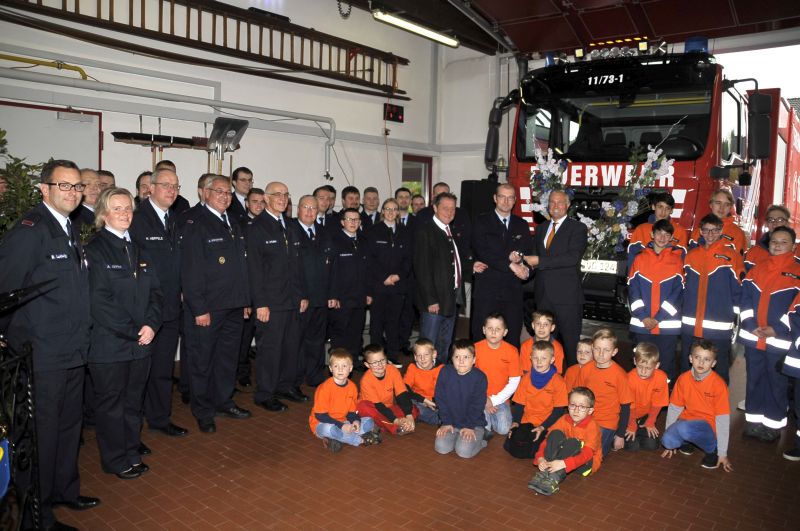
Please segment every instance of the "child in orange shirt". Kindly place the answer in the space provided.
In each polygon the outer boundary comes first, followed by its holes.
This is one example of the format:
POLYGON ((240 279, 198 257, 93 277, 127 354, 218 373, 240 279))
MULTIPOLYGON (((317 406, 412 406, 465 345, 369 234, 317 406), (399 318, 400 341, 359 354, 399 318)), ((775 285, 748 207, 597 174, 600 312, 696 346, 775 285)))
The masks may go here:
POLYGON ((705 469, 714 469, 721 465, 728 472, 732 471, 732 466, 727 456, 730 428, 730 412, 728 388, 721 376, 712 370, 716 362, 716 346, 708 339, 697 339, 692 346, 690 361, 692 368, 677 379, 669 404, 665 431, 662 437, 662 444, 666 449, 661 456, 671 458, 677 450, 688 455, 692 453, 695 445, 699 447, 706 453, 700 464, 705 469))
POLYGON ((512 401, 511 408, 513 421, 507 438, 504 443, 504 449, 517 458, 532 459, 544 438, 544 433, 565 413, 568 400, 566 385, 553 364, 554 354, 553 345, 547 341, 536 341, 533 345, 531 362, 532 368, 530 374, 523 375, 512 401))
POLYGON ((419 412, 411 402, 411 397, 398 369, 388 363, 383 347, 378 344, 371 344, 365 347, 364 354, 365 364, 369 370, 363 376, 360 383, 360 395, 357 407, 359 415, 369 417, 373 419, 377 427, 392 434, 401 435, 412 433, 415 429, 415 420, 419 412))
POLYGON ((636 451, 641 448, 647 450, 657 450, 659 445, 659 431, 655 426, 656 420, 662 408, 667 406, 669 402, 668 380, 665 372, 659 369, 659 350, 655 344, 643 342, 634 347, 634 362, 635 368, 628 373, 628 382, 633 398, 630 417, 625 435, 625 450, 636 451))
POLYGON ((545 495, 551 495, 558 492, 560 484, 570 472, 576 471, 584 477, 599 470, 602 461, 600 428, 592 417, 594 411, 595 397, 590 389, 583 387, 577 387, 569 393, 568 413, 555 422, 542 445, 538 449, 534 463, 538 467, 538 471, 528 484, 528 488, 545 495))
POLYGON ((434 398, 436 383, 442 366, 435 366, 436 352, 433 342, 424 338, 419 338, 414 345, 414 353, 415 363, 408 366, 404 377, 404 381, 408 387, 412 403, 419 411, 418 419, 422 422, 438 426, 440 422, 438 410, 434 398))
POLYGON ((375 429, 373 419, 368 417, 360 418, 356 411, 357 387, 348 378, 353 368, 352 356, 344 349, 338 348, 330 351, 329 368, 333 376, 317 387, 314 398, 314 403, 308 420, 312 433, 322 439, 324 447, 335 453, 341 450, 343 443, 354 446, 376 444, 381 442, 379 431, 375 429))
POLYGON ((578 341, 576 354, 577 364, 571 366, 565 371, 564 378, 566 385, 568 391, 575 387, 575 384, 582 368, 584 366, 593 360, 593 355, 592 340, 588 338, 583 338, 578 341))
POLYGON ((543 310, 537 310, 532 314, 531 328, 533 329, 534 335, 523 343, 520 348, 520 368, 523 374, 528 374, 531 370, 531 356, 533 343, 537 341, 546 341, 551 342, 554 348, 554 363, 557 369, 558 374, 563 374, 564 356, 563 348, 560 342, 552 335, 556 328, 554 315, 551 312, 543 310))
POLYGON ((485 410, 486 426, 485 435, 487 439, 492 436, 492 432, 504 435, 508 434, 512 421, 509 400, 516 390, 519 384, 521 373, 519 366, 519 354, 516 348, 503 340, 508 331, 504 317, 498 313, 491 313, 486 318, 483 328, 485 339, 475 344, 476 358, 475 366, 485 374, 488 380, 487 395, 485 410))
POLYGON ((593 361, 582 368, 575 385, 589 387, 595 395, 595 406, 594 419, 601 428, 603 457, 607 457, 612 447, 615 451, 624 448, 624 438, 630 414, 630 405, 633 399, 628 384, 627 373, 611 359, 618 353, 617 338, 612 329, 602 327, 593 334, 593 361))

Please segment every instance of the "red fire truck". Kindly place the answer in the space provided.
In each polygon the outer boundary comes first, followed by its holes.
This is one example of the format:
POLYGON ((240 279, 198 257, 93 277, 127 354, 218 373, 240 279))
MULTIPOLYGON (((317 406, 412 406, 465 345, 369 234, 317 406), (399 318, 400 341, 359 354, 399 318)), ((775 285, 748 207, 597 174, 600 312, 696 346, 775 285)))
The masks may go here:
MULTIPOLYGON (((517 109, 509 155, 507 181, 516 187, 518 198, 515 213, 530 223, 532 231, 541 220, 531 207, 530 174, 536 163, 535 150, 548 148, 570 163, 561 181, 574 191, 573 210, 591 218, 599 216, 602 202, 613 202, 626 182, 632 151, 658 145, 667 157, 675 160, 672 171, 655 184, 654 191, 669 190, 677 202, 672 216, 689 229, 709 211, 708 204, 711 193, 722 186, 730 188, 736 198, 740 224, 753 243, 761 234, 764 210, 771 203, 785 204, 791 209, 794 228, 800 227, 800 177, 800 120, 776 89, 759 89, 756 80, 727 80, 714 57, 702 49, 681 54, 593 53, 598 59, 554 64, 528 72, 522 79, 519 88, 496 101, 490 114, 485 161, 488 168, 496 170, 498 131, 504 113, 513 107, 517 109)), ((624 251, 601 260, 583 260, 586 317, 627 321, 626 296, 626 264, 624 251)), ((643 198, 634 225, 646 221, 649 213, 647 198, 643 198)))

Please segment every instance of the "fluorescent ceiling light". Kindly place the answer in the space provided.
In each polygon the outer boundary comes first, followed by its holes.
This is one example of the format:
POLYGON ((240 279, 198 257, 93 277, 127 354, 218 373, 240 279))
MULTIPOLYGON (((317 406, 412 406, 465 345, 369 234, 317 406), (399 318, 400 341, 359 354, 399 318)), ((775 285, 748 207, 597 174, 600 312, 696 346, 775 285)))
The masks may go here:
POLYGON ((372 13, 374 19, 397 27, 419 35, 440 43, 454 48, 458 47, 460 43, 457 39, 447 36, 402 18, 384 12, 380 10, 374 10, 372 13))

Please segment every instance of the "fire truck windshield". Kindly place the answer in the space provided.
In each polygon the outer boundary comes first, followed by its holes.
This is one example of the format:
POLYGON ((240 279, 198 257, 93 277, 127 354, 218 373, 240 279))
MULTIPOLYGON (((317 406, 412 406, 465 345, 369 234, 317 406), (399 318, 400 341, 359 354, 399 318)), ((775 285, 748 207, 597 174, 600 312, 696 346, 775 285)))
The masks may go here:
POLYGON ((532 72, 523 80, 517 137, 517 155, 520 160, 534 160, 535 148, 545 149, 549 147, 574 161, 627 161, 634 150, 659 145, 668 157, 678 160, 693 160, 703 155, 708 139, 715 70, 710 62, 689 60, 682 56, 670 61, 646 61, 633 58, 599 64, 585 63, 564 68, 547 68, 532 72))

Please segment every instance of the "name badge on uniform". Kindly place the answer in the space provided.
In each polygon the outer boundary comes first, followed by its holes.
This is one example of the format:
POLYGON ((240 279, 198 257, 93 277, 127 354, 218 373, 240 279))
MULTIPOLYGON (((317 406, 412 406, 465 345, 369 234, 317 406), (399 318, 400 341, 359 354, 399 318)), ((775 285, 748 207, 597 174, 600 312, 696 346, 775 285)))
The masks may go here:
POLYGON ((68 255, 65 253, 61 253, 57 254, 51 254, 50 257, 51 260, 64 260, 68 259, 68 255))
POLYGON ((147 241, 163 241, 164 238, 161 236, 149 236, 144 239, 147 241))
POLYGON ((106 269, 117 270, 122 270, 123 268, 123 266, 122 265, 112 264, 107 264, 106 269))
POLYGON ((788 277, 798 280, 800 280, 800 276, 790 272, 783 272, 782 275, 788 277))
POLYGON ((279 242, 276 240, 267 240, 266 239, 265 244, 269 245, 270 244, 275 244, 279 242))
POLYGON ((220 237, 221 238, 212 238, 207 240, 207 243, 214 243, 221 242, 225 241, 225 239, 220 237))
POLYGON ((719 254, 714 254, 714 257, 718 259, 723 259, 729 261, 731 260, 731 258, 725 255, 719 254))
POLYGON ((340 253, 339 256, 342 257, 347 257, 354 256, 354 254, 352 253, 340 253))
POLYGON ((218 259, 219 264, 221 265, 225 264, 226 260, 224 256, 220 256, 218 259))
POLYGON ((376 244, 388 244, 388 241, 376 240, 376 244))

